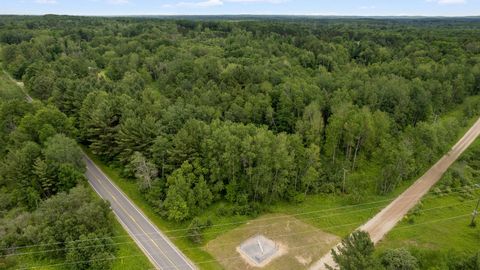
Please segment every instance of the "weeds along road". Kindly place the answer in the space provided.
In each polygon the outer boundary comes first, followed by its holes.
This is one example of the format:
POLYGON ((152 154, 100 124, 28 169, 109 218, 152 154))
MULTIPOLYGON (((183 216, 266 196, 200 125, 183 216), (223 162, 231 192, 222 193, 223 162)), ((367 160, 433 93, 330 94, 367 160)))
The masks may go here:
MULTIPOLYGON (((109 178, 102 172, 86 154, 84 154, 84 159, 86 166, 86 176, 90 184, 100 197, 106 201, 110 202, 111 208, 119 221, 128 233, 157 269, 174 270, 192 270, 196 269, 193 263, 151 222, 109 178)), ((19 86, 25 95, 28 102, 34 101, 23 89, 23 83, 14 80, 9 74, 4 71, 7 76, 19 86)))
POLYGON ((158 230, 158 229, 128 198, 94 163, 91 159, 84 155, 87 170, 85 174, 94 190, 105 200, 110 202, 112 210, 122 225, 155 266, 159 269, 174 269, 185 270, 196 269, 192 263, 171 243, 165 235, 158 230))
MULTIPOLYGON (((416 181, 412 185, 381 211, 366 223, 357 229, 368 232, 373 242, 376 243, 382 239, 419 201, 442 176, 445 172, 458 158, 475 140, 480 135, 480 117, 475 123, 456 144, 452 147, 450 151, 445 155, 422 176, 416 181)), ((335 265, 330 252, 326 254, 309 269, 314 270, 326 270, 325 263, 331 266, 335 265)), ((339 244, 333 248, 338 248, 339 244)))

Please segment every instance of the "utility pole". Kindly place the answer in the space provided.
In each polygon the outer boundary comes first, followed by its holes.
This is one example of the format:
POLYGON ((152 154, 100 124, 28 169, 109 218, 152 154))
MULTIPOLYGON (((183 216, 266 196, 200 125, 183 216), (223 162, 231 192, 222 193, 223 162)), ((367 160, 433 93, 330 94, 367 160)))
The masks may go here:
POLYGON ((343 179, 342 188, 342 192, 345 193, 346 176, 346 174, 348 171, 347 169, 343 168, 343 179))
POLYGON ((471 227, 475 227, 476 225, 476 221, 475 221, 477 216, 479 213, 480 201, 480 197, 477 203, 476 207, 472 214, 472 219, 470 225, 471 227))

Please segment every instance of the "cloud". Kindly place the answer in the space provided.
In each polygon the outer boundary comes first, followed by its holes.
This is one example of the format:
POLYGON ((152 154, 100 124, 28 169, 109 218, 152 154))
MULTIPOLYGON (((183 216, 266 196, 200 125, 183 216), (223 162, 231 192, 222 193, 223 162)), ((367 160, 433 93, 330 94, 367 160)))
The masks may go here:
POLYGON ((468 1, 464 0, 427 0, 427 2, 432 2, 443 5, 458 4, 464 4, 468 1))
POLYGON ((58 2, 55 0, 35 0, 35 3, 40 4, 55 4, 58 2))

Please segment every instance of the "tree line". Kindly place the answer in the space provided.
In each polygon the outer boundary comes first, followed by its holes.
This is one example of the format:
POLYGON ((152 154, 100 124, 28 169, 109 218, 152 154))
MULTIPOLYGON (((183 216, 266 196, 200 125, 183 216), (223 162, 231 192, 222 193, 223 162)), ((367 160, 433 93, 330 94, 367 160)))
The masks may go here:
MULTIPOLYGON (((112 243, 113 230, 112 225, 113 220, 108 204, 93 196, 84 176, 85 166, 82 160, 82 152, 74 138, 77 133, 73 120, 55 107, 38 101, 27 103, 22 95, 11 95, 9 90, 0 88, 0 113, 0 269, 16 269, 22 266, 24 256, 32 256, 33 260, 47 259, 62 263, 69 269, 108 269, 115 257, 116 248, 112 243)), ((8 78, 1 76, 2 86, 9 85, 8 78)), ((13 89, 19 93, 21 89, 13 89)))
MULTIPOLYGON (((75 137, 108 163, 120 166, 125 176, 134 179, 150 204, 168 219, 178 221, 191 219, 214 202, 229 201, 235 213, 252 214, 262 210, 262 206, 282 200, 297 202, 314 193, 346 193, 360 197, 370 192, 385 194, 395 189, 400 183, 417 175, 440 155, 456 137, 456 130, 466 122, 436 120, 480 91, 480 43, 475 38, 478 22, 474 20, 451 23, 447 20, 344 20, 258 20, 240 21, 139 19, 135 18, 88 18, 45 16, 40 18, 22 17, 1 17, 2 60, 6 69, 18 79, 23 80, 29 93, 55 107, 67 116, 61 131, 75 137), (374 174, 362 177, 374 167, 374 174)), ((39 141, 52 130, 49 126, 31 139, 39 141)), ((477 103, 469 105, 469 116, 479 112, 477 103)), ((63 190, 61 185, 52 191, 63 190)))

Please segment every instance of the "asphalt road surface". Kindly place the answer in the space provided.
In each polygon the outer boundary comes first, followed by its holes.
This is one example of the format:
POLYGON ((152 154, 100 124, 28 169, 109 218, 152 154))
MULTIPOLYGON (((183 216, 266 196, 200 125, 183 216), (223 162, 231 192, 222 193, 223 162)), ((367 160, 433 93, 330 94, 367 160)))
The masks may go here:
MULTIPOLYGON (((121 224, 157 269, 165 269, 192 270, 197 269, 192 262, 172 244, 165 235, 153 224, 148 219, 108 177, 102 172, 85 153, 84 158, 86 165, 86 177, 93 188, 99 195, 103 199, 110 202, 112 210, 121 224)), ((20 87, 23 92, 24 84, 13 79, 7 72, 3 71, 6 75, 20 87)), ((34 101, 25 91, 24 93, 28 102, 34 101)))
MULTIPOLYGON (((449 152, 445 155, 421 177, 405 191, 381 211, 358 229, 368 232, 373 242, 376 243, 382 239, 418 202, 441 177, 445 172, 480 134, 480 117, 471 128, 452 148, 449 152)), ((325 264, 332 266, 336 265, 330 252, 326 254, 309 269, 314 270, 322 270, 326 269, 325 264)), ((333 248, 338 248, 339 244, 338 245, 333 248)))
POLYGON ((115 184, 111 182, 105 174, 85 155, 84 159, 85 161, 87 170, 85 174, 94 190, 104 199, 110 202, 112 210, 120 222, 137 244, 144 252, 155 266, 159 269, 168 269, 191 270, 196 269, 194 265, 167 239, 165 235, 158 230, 156 226, 151 223, 148 219, 128 198, 115 184))

